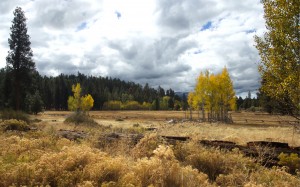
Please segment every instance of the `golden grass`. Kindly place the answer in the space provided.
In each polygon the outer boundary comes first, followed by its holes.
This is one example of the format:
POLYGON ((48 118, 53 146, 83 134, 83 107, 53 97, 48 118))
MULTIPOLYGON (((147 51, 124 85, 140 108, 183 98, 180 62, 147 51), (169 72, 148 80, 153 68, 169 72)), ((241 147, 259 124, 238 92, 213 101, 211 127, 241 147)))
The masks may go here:
MULTIPOLYGON (((185 122, 180 121, 185 117, 185 113, 181 111, 91 111, 90 116, 94 118, 96 122, 101 125, 117 128, 130 129, 136 124, 140 127, 154 127, 158 129, 158 135, 189 136, 199 139, 218 140, 223 140, 232 141, 241 144, 245 144, 250 141, 276 141, 289 143, 290 146, 300 146, 300 132, 294 132, 294 127, 286 123, 285 121, 289 120, 293 121, 294 119, 288 116, 270 115, 263 113, 254 113, 248 112, 232 113, 232 119, 237 122, 233 124, 213 123, 185 122), (179 123, 167 123, 171 119, 176 119, 179 123), (123 119, 120 121, 115 119, 123 119), (281 120, 281 124, 277 122, 281 120), (263 123, 258 120, 263 120, 263 123), (245 119, 249 121, 246 123, 245 119)), ((76 127, 71 125, 66 125, 62 123, 67 116, 71 114, 70 112, 64 112, 48 111, 43 114, 34 117, 42 120, 46 129, 71 129, 76 127)), ((78 126, 79 130, 88 130, 90 129, 78 126)), ((193 117, 197 118, 197 112, 194 112, 193 117)), ((92 129, 95 131, 96 127, 92 129)))
POLYGON ((272 169, 266 169, 259 165, 254 163, 251 159, 243 157, 239 152, 226 152, 215 149, 206 149, 202 147, 194 142, 184 143, 173 147, 165 145, 156 140, 157 134, 147 136, 137 145, 132 149, 130 155, 112 154, 98 149, 84 142, 75 142, 53 136, 53 134, 41 131, 43 132, 35 132, 34 138, 32 134, 0 133, 0 140, 1 144, 0 151, 0 186, 114 186, 170 186, 174 187, 187 186, 285 186, 294 186, 300 183, 299 177, 290 175, 283 170, 278 168, 272 169))
MULTIPOLYGON (((250 159, 245 157, 236 149, 232 152, 205 148, 197 143, 196 139, 207 139, 228 140, 243 144, 249 141, 264 140, 287 142, 292 145, 299 146, 299 134, 295 133, 293 142, 291 138, 292 128, 286 125, 270 124, 231 124, 187 122, 168 123, 168 119, 181 119, 182 112, 165 111, 156 112, 148 111, 90 112, 91 116, 98 121, 99 125, 93 127, 62 123, 71 112, 57 112, 53 111, 30 117, 39 119, 35 125, 38 129, 37 131, 21 132, 16 131, 0 132, 0 186, 119 186, 212 186, 245 186, 249 187, 260 186, 297 186, 300 182, 300 176, 288 174, 284 168, 277 168, 267 169, 250 159), (131 144, 128 140, 111 143, 106 143, 103 147, 99 146, 103 133, 112 132, 139 132, 141 128, 150 126, 159 128, 156 133, 144 133, 145 137, 136 145, 131 144), (89 135, 85 140, 71 141, 56 135, 60 129, 82 131, 89 135), (185 143, 178 143, 173 146, 166 145, 159 135, 190 136, 192 141, 185 143)), ((245 115, 253 119, 257 115, 249 113, 239 115, 245 115)), ((264 116, 269 119, 275 116, 264 116)))

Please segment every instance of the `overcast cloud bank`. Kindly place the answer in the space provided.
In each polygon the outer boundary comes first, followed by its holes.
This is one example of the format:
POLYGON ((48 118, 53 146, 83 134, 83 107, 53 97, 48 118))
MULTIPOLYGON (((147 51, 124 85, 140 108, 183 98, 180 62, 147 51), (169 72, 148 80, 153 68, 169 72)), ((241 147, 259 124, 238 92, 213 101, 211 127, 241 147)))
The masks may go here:
POLYGON ((37 69, 41 74, 53 76, 63 73, 68 74, 80 72, 89 75, 118 77, 118 78, 143 84, 148 83, 154 87, 162 86, 166 89, 171 88, 177 91, 192 91, 195 84, 195 80, 199 73, 207 69, 213 73, 219 73, 226 65, 232 78, 237 95, 245 96, 248 91, 256 92, 260 85, 260 77, 257 70, 259 59, 258 53, 254 46, 254 35, 261 35, 265 30, 262 5, 259 0, 246 0, 242 1, 230 0, 226 1, 210 0, 123 0, 2 0, 0 4, 0 68, 5 66, 8 47, 8 41, 13 13, 16 6, 22 7, 28 19, 27 24, 37 69))

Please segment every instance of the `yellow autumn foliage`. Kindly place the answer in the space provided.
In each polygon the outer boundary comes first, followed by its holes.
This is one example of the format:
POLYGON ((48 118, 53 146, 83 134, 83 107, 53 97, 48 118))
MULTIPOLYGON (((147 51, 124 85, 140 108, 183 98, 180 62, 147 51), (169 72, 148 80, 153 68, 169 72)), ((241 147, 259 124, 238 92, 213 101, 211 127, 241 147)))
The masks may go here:
POLYGON ((300 0, 264 0, 262 1, 264 8, 264 16, 267 30, 262 37, 256 36, 255 39, 257 49, 261 58, 261 64, 259 65, 259 69, 262 79, 261 91, 272 99, 279 103, 279 110, 285 113, 287 113, 299 119, 300 111, 300 25, 300 0))
POLYGON ((236 105, 235 92, 233 88, 233 84, 231 80, 228 72, 225 67, 220 74, 210 74, 207 70, 205 73, 201 72, 197 80, 194 92, 191 92, 188 96, 188 102, 191 107, 195 109, 200 109, 205 110, 211 113, 218 113, 223 114, 230 110, 236 110, 236 105))
POLYGON ((74 95, 69 97, 68 102, 68 106, 69 110, 74 111, 89 111, 94 105, 94 100, 90 94, 84 95, 86 96, 81 96, 81 87, 79 83, 77 83, 75 87, 75 85, 72 85, 72 91, 74 95))

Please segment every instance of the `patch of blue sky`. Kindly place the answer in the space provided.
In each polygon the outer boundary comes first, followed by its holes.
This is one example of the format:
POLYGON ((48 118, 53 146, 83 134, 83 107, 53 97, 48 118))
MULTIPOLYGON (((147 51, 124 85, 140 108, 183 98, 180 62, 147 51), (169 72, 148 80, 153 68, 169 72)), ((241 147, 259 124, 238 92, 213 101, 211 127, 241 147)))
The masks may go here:
POLYGON ((193 54, 200 54, 202 51, 200 49, 195 51, 194 50, 193 54))
POLYGON ((202 26, 201 31, 202 31, 212 28, 212 23, 213 22, 209 21, 204 25, 202 26))
POLYGON ((76 32, 83 30, 86 28, 87 28, 87 22, 83 22, 77 27, 76 32))
POLYGON ((118 19, 120 19, 122 16, 120 12, 119 11, 115 11, 115 13, 118 19))
POLYGON ((249 34, 256 32, 256 29, 249 29, 251 30, 246 30, 246 33, 249 34))

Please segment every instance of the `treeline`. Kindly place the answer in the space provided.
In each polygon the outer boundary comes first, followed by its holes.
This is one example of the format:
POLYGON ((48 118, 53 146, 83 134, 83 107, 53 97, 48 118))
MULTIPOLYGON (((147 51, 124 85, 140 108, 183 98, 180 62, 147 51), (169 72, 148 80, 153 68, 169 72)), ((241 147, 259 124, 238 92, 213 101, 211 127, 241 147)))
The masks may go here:
POLYGON ((268 96, 260 89, 259 88, 259 92, 256 93, 256 97, 251 97, 251 93, 249 91, 247 97, 243 99, 242 97, 237 98, 236 101, 237 109, 240 110, 251 111, 249 112, 261 111, 271 113, 275 113, 288 114, 284 108, 281 103, 273 99, 268 96))
MULTIPOLYGON (((76 75, 66 75, 62 74, 56 77, 41 76, 36 71, 32 76, 32 86, 35 91, 30 93, 38 93, 43 104, 44 110, 68 110, 68 97, 72 95, 72 86, 79 82, 82 87, 82 95, 89 94, 94 98, 94 105, 93 110, 117 110, 121 109, 128 110, 137 110, 141 109, 146 110, 177 110, 186 108, 186 101, 175 95, 175 93, 172 89, 164 90, 160 85, 157 89, 151 88, 147 83, 143 86, 132 82, 127 82, 116 78, 104 77, 87 76, 83 74, 79 73, 76 75)), ((13 96, 9 88, 12 84, 10 76, 5 69, 0 69, 0 108, 14 108, 13 96)), ((28 102, 25 94, 22 99, 21 106, 23 110, 28 110, 26 106, 28 102)))
POLYGON ((262 104, 262 98, 258 97, 261 95, 258 93, 257 92, 257 96, 252 98, 250 90, 247 97, 243 99, 242 97, 238 97, 236 100, 237 110, 242 110, 253 111, 264 110, 263 108, 264 106, 262 104))

